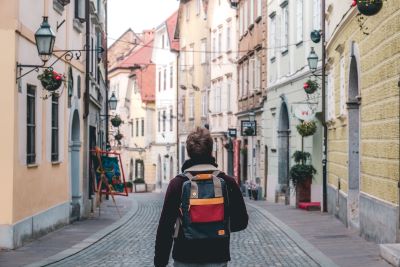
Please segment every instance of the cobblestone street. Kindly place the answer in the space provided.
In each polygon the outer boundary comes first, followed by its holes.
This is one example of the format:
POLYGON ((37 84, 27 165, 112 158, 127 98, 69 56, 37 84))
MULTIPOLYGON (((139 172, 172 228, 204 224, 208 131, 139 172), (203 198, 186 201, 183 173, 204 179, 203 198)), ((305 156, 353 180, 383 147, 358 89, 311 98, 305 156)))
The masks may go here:
MULTIPOLYGON (((162 204, 162 195, 158 194, 142 194, 135 197, 139 204, 136 214, 124 225, 89 247, 70 257, 49 266, 152 266, 153 262, 154 245, 156 230, 162 204)), ((232 259, 229 266, 245 267, 252 266, 319 266, 314 259, 305 253, 287 234, 255 208, 248 206, 248 210, 250 217, 249 225, 246 230, 238 233, 233 233, 231 243, 232 259)), ((172 266, 172 259, 169 264, 172 266)))

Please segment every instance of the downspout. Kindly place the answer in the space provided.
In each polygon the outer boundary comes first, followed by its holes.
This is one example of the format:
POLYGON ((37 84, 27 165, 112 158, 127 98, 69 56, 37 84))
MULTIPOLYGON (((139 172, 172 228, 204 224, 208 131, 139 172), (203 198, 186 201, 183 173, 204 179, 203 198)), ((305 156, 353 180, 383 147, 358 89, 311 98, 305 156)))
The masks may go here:
POLYGON ((106 132, 105 130, 106 138, 106 148, 109 142, 109 111, 108 107, 109 103, 108 104, 109 96, 108 98, 109 93, 109 89, 108 70, 108 23, 108 8, 107 1, 105 1, 105 54, 104 58, 105 64, 105 81, 106 89, 105 87, 106 93, 106 99, 105 103, 106 103, 105 111, 106 123, 105 122, 106 128, 106 132))
POLYGON ((177 50, 176 67, 176 84, 177 88, 176 93, 176 138, 177 158, 177 173, 180 173, 180 163, 179 165, 180 159, 179 139, 179 131, 178 133, 179 125, 178 127, 179 121, 179 89, 180 91, 179 82, 179 63, 178 63, 180 60, 180 54, 177 50))
POLYGON ((90 54, 89 50, 91 49, 90 44, 90 16, 89 7, 90 3, 89 0, 85 0, 85 7, 86 33, 85 39, 86 45, 85 43, 86 54, 86 58, 85 71, 86 71, 85 76, 85 83, 84 104, 84 111, 83 118, 85 119, 88 117, 89 113, 89 100, 90 92, 89 87, 90 81, 89 83, 90 78, 89 74, 90 70, 90 54))
POLYGON ((322 162, 323 172, 323 212, 327 212, 327 137, 326 112, 326 63, 325 65, 326 60, 325 27, 325 0, 322 0, 321 9, 321 14, 322 34, 321 38, 322 44, 322 107, 323 141, 323 158, 322 162))

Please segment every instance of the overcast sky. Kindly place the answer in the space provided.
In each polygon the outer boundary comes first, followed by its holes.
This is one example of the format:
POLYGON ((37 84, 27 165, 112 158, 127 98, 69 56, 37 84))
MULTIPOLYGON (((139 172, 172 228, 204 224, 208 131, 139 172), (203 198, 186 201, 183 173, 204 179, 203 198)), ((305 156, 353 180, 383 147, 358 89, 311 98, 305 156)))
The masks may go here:
POLYGON ((108 3, 108 35, 109 39, 108 41, 109 45, 129 28, 136 32, 140 32, 145 29, 155 28, 169 17, 174 11, 178 9, 179 1, 175 0, 110 0, 108 3))

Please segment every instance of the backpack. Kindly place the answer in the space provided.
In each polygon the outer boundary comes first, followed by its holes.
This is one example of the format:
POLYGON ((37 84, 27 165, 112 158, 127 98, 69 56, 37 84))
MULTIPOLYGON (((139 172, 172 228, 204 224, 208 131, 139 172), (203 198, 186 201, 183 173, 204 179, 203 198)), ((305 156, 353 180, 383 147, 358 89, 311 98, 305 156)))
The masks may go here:
POLYGON ((180 210, 180 215, 177 220, 176 224, 174 238, 178 236, 179 228, 181 225, 184 238, 189 240, 204 239, 229 238, 230 233, 228 207, 229 203, 226 182, 217 176, 221 173, 213 165, 197 165, 187 170, 181 175, 189 179, 183 183, 180 210), (191 172, 196 172, 196 175, 192 175, 191 172), (211 171, 213 173, 206 173, 211 171))

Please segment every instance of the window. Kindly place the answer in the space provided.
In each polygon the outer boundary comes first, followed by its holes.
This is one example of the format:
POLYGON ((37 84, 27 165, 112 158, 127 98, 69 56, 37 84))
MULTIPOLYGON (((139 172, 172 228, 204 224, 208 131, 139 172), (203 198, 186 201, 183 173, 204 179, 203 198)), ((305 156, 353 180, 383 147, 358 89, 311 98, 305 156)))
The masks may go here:
POLYGON ((170 69, 170 87, 172 90, 173 86, 173 67, 171 64, 170 69))
POLYGON ((166 112, 167 111, 163 110, 162 117, 163 123, 162 124, 163 128, 163 132, 167 131, 166 130, 166 112))
POLYGON ((164 49, 165 37, 163 33, 162 38, 162 45, 161 43, 162 49, 164 49))
POLYGON ((296 43, 300 43, 303 39, 303 0, 297 0, 296 15, 296 43))
POLYGON ((140 120, 136 119, 136 137, 140 136, 139 135, 139 121, 140 120))
POLYGON ((346 103, 345 84, 345 58, 342 56, 340 60, 340 115, 345 115, 346 113, 346 103))
POLYGON ((218 54, 221 54, 222 50, 222 30, 220 30, 218 34, 218 54))
POLYGON ((260 59, 261 55, 256 55, 255 58, 255 69, 254 73, 255 77, 254 83, 255 91, 261 90, 261 63, 260 59))
POLYGON ((166 90, 167 76, 167 70, 168 69, 164 68, 163 73, 164 74, 163 77, 163 89, 166 90))
POLYGON ((144 118, 142 118, 141 121, 141 135, 144 136, 144 128, 145 130, 144 123, 144 118))
POLYGON ((253 24, 254 20, 254 1, 256 0, 248 0, 250 3, 250 24, 253 24))
POLYGON ((58 97, 53 95, 52 97, 51 106, 51 157, 51 161, 54 162, 59 160, 59 127, 58 108, 59 104, 58 101, 58 97))
POLYGON ((196 0, 196 15, 199 15, 201 10, 201 2, 200 1, 202 0, 196 0))
POLYGON ((215 92, 216 93, 215 96, 215 112, 220 113, 221 111, 221 84, 220 81, 217 85, 215 92))
POLYGON ((144 179, 144 164, 143 160, 136 160, 135 163, 135 178, 138 179, 144 179))
POLYGON ((192 119, 193 119, 195 114, 194 115, 195 111, 194 100, 194 95, 190 95, 189 98, 189 118, 192 119))
POLYGON ((161 71, 159 71, 158 74, 158 90, 160 93, 161 89, 161 71))
POLYGON ((192 68, 194 63, 194 44, 192 44, 190 45, 189 56, 189 63, 188 61, 189 68, 192 68))
POLYGON ((248 94, 249 83, 248 76, 248 63, 247 61, 244 65, 244 74, 243 78, 244 82, 244 96, 247 96, 248 94))
POLYGON ((35 130, 36 126, 35 121, 36 123, 36 103, 35 105, 36 99, 36 87, 28 84, 27 89, 27 145, 26 149, 27 153, 27 164, 34 164, 36 161, 36 146, 35 142, 36 142, 35 130))
POLYGON ((202 117, 206 117, 207 115, 207 94, 206 92, 202 94, 202 117))
POLYGON ((246 32, 246 31, 248 27, 248 7, 249 1, 245 1, 244 4, 244 19, 243 17, 244 21, 244 32, 242 33, 246 32))
POLYGON ((328 75, 327 97, 328 101, 327 102, 327 120, 330 120, 335 118, 335 103, 334 84, 334 75, 332 70, 328 75))
POLYGON ((182 51, 179 55, 180 55, 180 61, 181 69, 183 72, 186 68, 185 63, 186 65, 186 58, 185 60, 186 52, 186 48, 184 47, 183 46, 182 51))
POLYGON ((201 53, 201 64, 203 64, 207 63, 207 42, 206 44, 207 40, 206 39, 202 39, 201 42, 201 49, 200 47, 201 53))
POLYGON ((244 14, 243 9, 243 5, 241 5, 239 11, 239 24, 240 38, 243 35, 244 31, 244 17, 243 19, 244 14))
POLYGON ((230 112, 231 110, 231 91, 232 83, 231 78, 229 78, 226 85, 226 99, 227 107, 226 105, 227 110, 225 111, 230 112))
POLYGON ((162 112, 158 111, 158 132, 162 131, 161 130, 161 113, 162 112))
POLYGON ((131 130, 131 137, 135 136, 134 135, 134 128, 133 121, 130 122, 131 130))
POLYGON ((254 57, 250 59, 249 64, 249 89, 251 93, 252 94, 253 94, 255 90, 254 86, 255 76, 255 59, 254 57))
POLYGON ((81 97, 81 77, 82 76, 78 75, 77 80, 77 93, 79 100, 81 97))
POLYGON ((85 19, 85 1, 83 0, 75 0, 75 18, 80 20, 82 23, 85 19))
POLYGON ((276 47, 277 43, 276 36, 276 26, 277 28, 276 21, 276 15, 272 15, 274 16, 270 16, 270 33, 269 39, 270 47, 270 58, 273 59, 275 58, 276 54, 276 47))
POLYGON ((186 3, 185 7, 186 11, 185 14, 186 12, 186 20, 187 22, 190 18, 190 3, 188 3, 190 2, 186 3))
POLYGON ((287 5, 282 8, 282 29, 283 27, 282 36, 282 42, 281 44, 282 48, 282 52, 286 52, 288 49, 288 43, 289 25, 289 20, 288 7, 287 5))
POLYGON ((229 23, 226 29, 226 50, 229 51, 231 50, 231 23, 229 23))
POLYGON ((321 28, 321 1, 319 0, 313 0, 313 29, 316 30, 320 30, 321 28))
POLYGON ((173 111, 171 107, 170 112, 170 131, 173 131, 173 111))
POLYGON ((240 65, 239 74, 239 94, 241 98, 244 94, 244 68, 243 64, 240 65))
POLYGON ((186 112, 186 101, 185 96, 182 96, 182 99, 180 105, 181 103, 180 108, 180 115, 181 115, 183 120, 185 120, 186 112))
POLYGON ((262 16, 262 0, 257 0, 257 18, 262 16))
POLYGON ((213 53, 213 58, 216 58, 217 56, 217 46, 216 48, 217 44, 216 46, 217 39, 216 41, 215 32, 214 35, 212 43, 212 51, 213 49, 212 53, 213 51, 212 55, 213 53))

